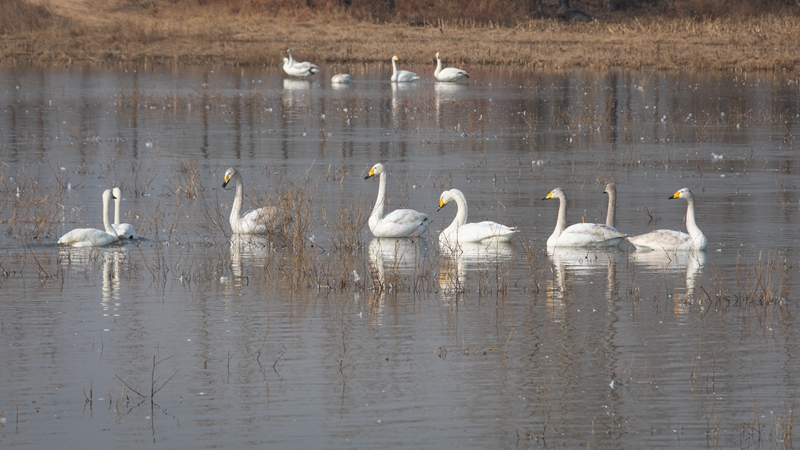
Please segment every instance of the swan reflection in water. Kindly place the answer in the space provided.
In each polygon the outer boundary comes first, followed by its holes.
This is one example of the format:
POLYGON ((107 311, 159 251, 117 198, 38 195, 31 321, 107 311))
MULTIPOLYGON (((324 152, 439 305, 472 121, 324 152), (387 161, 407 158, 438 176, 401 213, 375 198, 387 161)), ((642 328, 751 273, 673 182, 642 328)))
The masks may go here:
POLYGON ((685 288, 675 288, 676 292, 672 296, 674 303, 674 312, 679 315, 688 312, 688 308, 696 302, 696 292, 702 271, 706 261, 706 253, 702 251, 636 251, 629 254, 629 259, 641 271, 652 274, 675 275, 685 274, 685 288))
POLYGON ((593 283, 593 279, 598 275, 605 276, 605 285, 604 298, 610 303, 615 299, 618 288, 618 283, 616 278, 617 266, 624 257, 624 252, 614 248, 556 248, 548 250, 548 256, 553 266, 553 278, 547 282, 546 292, 547 296, 547 303, 556 319, 562 319, 565 312, 565 298, 569 297, 572 293, 573 282, 581 283, 581 286, 593 283))
POLYGON ((239 287, 243 285, 247 285, 249 281, 244 269, 245 266, 263 266, 271 249, 270 242, 267 236, 263 235, 241 234, 235 233, 230 237, 231 267, 232 281, 235 286, 239 287))
POLYGON ((374 294, 370 301, 370 321, 372 325, 383 325, 384 319, 387 295, 403 291, 413 291, 422 278, 421 274, 424 269, 425 256, 429 250, 429 242, 423 236, 415 239, 403 238, 373 238, 368 245, 368 254, 370 274, 374 287, 374 294))
POLYGON ((450 299, 455 294, 466 292, 468 288, 467 279, 467 274, 478 274, 478 289, 488 288, 494 290, 498 285, 503 283, 502 275, 507 272, 503 267, 514 262, 515 248, 513 244, 507 243, 489 242, 491 243, 460 243, 454 250, 444 246, 440 246, 440 251, 443 259, 440 270, 439 279, 439 285, 442 290, 442 294, 450 299), (494 280, 488 280, 481 274, 488 270, 487 275, 497 276, 494 280), (484 280, 490 281, 488 285, 483 285, 484 280))
POLYGON ((289 79, 283 79, 283 85, 282 102, 283 106, 288 108, 295 107, 301 107, 305 105, 308 100, 312 82, 307 80, 289 79))

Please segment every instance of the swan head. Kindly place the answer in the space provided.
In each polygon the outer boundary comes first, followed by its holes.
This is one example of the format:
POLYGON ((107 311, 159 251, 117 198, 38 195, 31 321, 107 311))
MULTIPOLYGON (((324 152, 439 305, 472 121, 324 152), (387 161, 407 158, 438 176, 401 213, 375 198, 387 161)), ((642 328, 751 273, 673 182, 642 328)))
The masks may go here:
POLYGON ((436 54, 436 58, 437 60, 440 59, 440 54, 438 51, 436 54))
POLYGON ((383 174, 385 170, 384 167, 381 163, 378 163, 373 166, 365 177, 365 179, 368 179, 376 175, 378 175, 383 174))
POLYGON ((616 192, 616 184, 613 182, 611 182, 606 184, 604 191, 605 194, 615 194, 616 192))
POLYGON ((685 198, 690 200, 694 198, 692 192, 687 188, 682 188, 673 194, 672 196, 668 197, 668 199, 674 199, 685 198))
POLYGON ((235 168, 231 167, 226 170, 224 177, 224 181, 222 185, 224 189, 230 181, 235 178, 237 178, 240 176, 238 170, 235 168))
POLYGON ((449 191, 444 191, 441 195, 439 201, 439 206, 437 210, 438 211, 440 210, 450 202, 454 199, 453 198, 451 192, 451 191, 447 190, 449 191))
POLYGON ((546 197, 541 200, 553 199, 551 198, 557 198, 562 199, 566 197, 566 196, 563 190, 559 187, 557 187, 548 193, 546 197))
POLYGON ((116 187, 115 186, 112 190, 112 198, 115 199, 121 199, 121 192, 120 188, 116 187))
MULTIPOLYGON (((107 189, 102 193, 102 198, 104 202, 112 199, 116 199, 117 197, 113 194, 112 189, 107 189)), ((118 188, 114 188, 117 189, 118 191, 118 188)))
POLYGON ((395 55, 396 56, 393 56, 392 60, 398 62, 399 62, 399 58, 395 55))

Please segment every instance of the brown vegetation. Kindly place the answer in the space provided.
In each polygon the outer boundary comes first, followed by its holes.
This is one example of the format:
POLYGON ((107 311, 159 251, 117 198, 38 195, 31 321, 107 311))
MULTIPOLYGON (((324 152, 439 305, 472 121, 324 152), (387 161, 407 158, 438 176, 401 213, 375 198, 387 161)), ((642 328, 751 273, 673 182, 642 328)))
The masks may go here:
POLYGON ((339 0, 294 1, 264 0, 51 0, 13 0, 0 3, 0 58, 40 61, 105 60, 168 60, 186 63, 204 62, 278 66, 287 47, 294 48, 298 57, 322 64, 388 63, 390 56, 398 53, 406 64, 429 64, 435 52, 440 50, 448 63, 461 66, 506 65, 526 68, 635 67, 722 69, 796 69, 800 64, 796 43, 800 30, 800 7, 795 0, 625 0, 573 0, 568 11, 556 0, 543 1, 540 14, 536 1, 463 0, 459 1, 339 0))

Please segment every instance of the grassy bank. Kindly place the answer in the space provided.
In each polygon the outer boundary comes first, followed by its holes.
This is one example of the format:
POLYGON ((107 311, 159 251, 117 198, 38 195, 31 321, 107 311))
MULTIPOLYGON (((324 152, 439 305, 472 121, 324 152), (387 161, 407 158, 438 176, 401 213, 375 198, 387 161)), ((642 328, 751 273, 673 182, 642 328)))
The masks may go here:
POLYGON ((508 11, 499 9, 501 21, 477 7, 465 9, 461 19, 450 9, 437 12, 419 12, 404 19, 399 9, 391 21, 370 9, 352 10, 322 1, 315 8, 286 1, 279 7, 267 0, 244 2, 219 0, 8 0, 0 5, 0 58, 7 60, 57 61, 166 59, 189 63, 207 62, 279 66, 287 48, 294 48, 296 57, 322 64, 388 62, 395 53, 407 64, 430 64, 436 51, 441 51, 446 62, 457 66, 500 65, 520 68, 631 67, 760 70, 800 70, 800 6, 788 1, 744 3, 752 6, 725 14, 710 7, 715 3, 675 0, 668 6, 612 12, 602 9, 603 1, 572 2, 574 14, 566 21, 554 2, 544 2, 543 13, 508 2, 520 11, 510 20, 508 11))

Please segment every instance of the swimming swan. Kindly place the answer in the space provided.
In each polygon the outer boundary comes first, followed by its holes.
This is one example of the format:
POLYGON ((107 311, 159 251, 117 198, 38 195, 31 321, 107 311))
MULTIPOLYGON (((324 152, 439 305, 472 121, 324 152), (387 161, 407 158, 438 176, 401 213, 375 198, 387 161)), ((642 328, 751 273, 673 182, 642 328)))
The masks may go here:
POLYGON ((619 245, 627 235, 621 233, 614 228, 604 224, 584 223, 578 223, 566 228, 567 202, 566 194, 559 186, 550 192, 543 200, 554 198, 559 199, 560 203, 557 222, 554 231, 547 241, 547 248, 558 247, 611 247, 619 245))
POLYGON ((119 240, 118 236, 110 223, 109 214, 109 202, 113 197, 111 189, 107 189, 102 193, 103 209, 103 220, 105 231, 91 228, 80 228, 72 230, 58 239, 57 243, 63 245, 68 245, 74 247, 89 247, 94 246, 98 247, 108 245, 119 240))
POLYGON ((431 222, 428 215, 411 209, 399 209, 391 212, 384 217, 386 186, 386 178, 384 166, 380 163, 373 166, 365 177, 367 179, 379 174, 379 189, 376 203, 370 216, 368 224, 371 231, 375 237, 384 238, 410 238, 419 236, 426 231, 431 222))
POLYGON ((452 201, 456 201, 457 211, 454 220, 439 236, 440 246, 447 248, 455 248, 461 244, 499 242, 508 242, 517 234, 517 229, 490 221, 486 221, 474 223, 466 223, 468 212, 468 208, 464 194, 459 189, 452 189, 441 193, 438 211, 452 201))
POLYGON ((117 187, 113 187, 112 192, 115 205, 114 222, 112 226, 119 238, 128 239, 138 239, 138 236, 133 226, 128 223, 120 223, 121 196, 121 190, 117 187))
POLYGON ((283 58, 284 63, 283 66, 284 71, 289 75, 299 77, 307 77, 317 73, 320 71, 318 66, 309 62, 298 62, 293 59, 291 49, 287 49, 288 58, 283 58))
POLYGON ((686 227, 689 234, 678 231, 663 229, 628 238, 629 242, 638 249, 663 250, 704 250, 708 242, 706 237, 698 227, 695 220, 695 201, 692 192, 687 188, 682 188, 667 199, 673 199, 684 198, 688 201, 686 219, 686 227))
POLYGON ((332 84, 348 84, 352 82, 353 80, 352 76, 349 74, 340 73, 333 76, 331 80, 332 84))
POLYGON ((240 215, 243 201, 243 182, 240 172, 235 168, 232 167, 227 169, 222 186, 224 188, 233 180, 236 184, 235 196, 229 220, 233 233, 248 234, 266 234, 274 229, 275 223, 277 216, 277 208, 273 206, 269 206, 247 211, 240 215))
POLYGON ((442 69, 442 62, 440 58, 440 54, 438 52, 436 53, 437 65, 434 74, 435 78, 440 81, 445 82, 455 82, 464 77, 469 78, 469 74, 465 71, 460 69, 450 67, 442 69))
POLYGON ((392 61, 393 73, 391 79, 392 82, 411 82, 419 79, 420 77, 415 73, 409 71, 403 70, 397 70, 397 64, 396 64, 399 59, 397 56, 393 56, 392 61))

